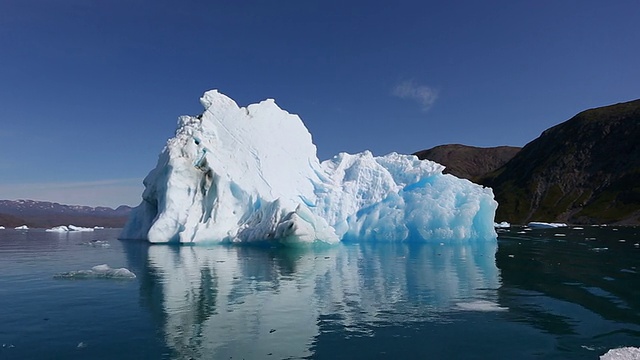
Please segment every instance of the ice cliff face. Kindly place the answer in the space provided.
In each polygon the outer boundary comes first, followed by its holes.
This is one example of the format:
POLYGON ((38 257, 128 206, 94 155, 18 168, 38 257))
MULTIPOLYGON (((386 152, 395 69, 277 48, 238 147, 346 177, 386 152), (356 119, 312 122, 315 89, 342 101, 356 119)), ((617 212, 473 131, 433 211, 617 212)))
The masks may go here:
POLYGON ((444 167, 434 162, 418 160, 416 156, 394 154, 376 158, 368 152, 353 155, 342 153, 320 164, 310 135, 300 118, 281 109, 271 99, 241 108, 231 99, 213 89, 200 98, 206 112, 197 117, 182 116, 175 137, 169 140, 159 158, 157 165, 144 180, 145 189, 142 202, 132 213, 120 237, 146 239, 153 243, 174 242, 241 242, 274 241, 282 243, 336 242, 343 239, 404 240, 409 238, 439 241, 495 238, 493 222, 497 204, 490 189, 442 173, 444 167))

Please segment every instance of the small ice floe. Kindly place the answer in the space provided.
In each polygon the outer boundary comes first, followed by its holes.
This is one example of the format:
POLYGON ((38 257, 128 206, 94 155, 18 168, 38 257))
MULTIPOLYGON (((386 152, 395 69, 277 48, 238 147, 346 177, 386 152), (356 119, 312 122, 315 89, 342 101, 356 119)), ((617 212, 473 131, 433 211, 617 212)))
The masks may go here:
POLYGON ((87 232, 94 231, 94 228, 78 227, 80 226, 70 225, 66 226, 62 225, 61 226, 57 226, 46 230, 48 232, 87 232))
POLYGON ((554 235, 554 236, 559 237, 565 237, 566 235, 567 234, 557 233, 555 234, 554 235))
POLYGON ((13 229, 18 230, 27 230, 29 229, 27 225, 23 225, 21 226, 16 227, 13 229))
POLYGON ((94 226, 93 229, 97 230, 101 230, 105 228, 101 226, 94 226))
POLYGON ((585 239, 585 240, 590 241, 594 241, 597 239, 594 237, 588 237, 586 238, 585 239))
POLYGON ((494 221, 494 228, 510 228, 511 226, 511 224, 505 221, 506 222, 495 223, 494 221))
POLYGON ((77 346, 78 349, 86 348, 87 346, 88 345, 84 342, 79 342, 77 346))
POLYGON ((582 230, 585 228, 581 227, 574 227, 571 229, 578 230, 582 230))
POLYGON ((598 247, 590 249, 592 251, 598 252, 607 251, 608 249, 608 247, 598 247))
POLYGON ((528 227, 533 228, 552 228, 567 227, 567 224, 563 223, 555 223, 537 222, 531 222, 527 224, 528 227))
POLYGON ((456 306, 459 310, 468 311, 493 312, 498 311, 506 311, 507 308, 499 306, 497 303, 485 300, 478 300, 474 301, 457 303, 456 306))
POLYGON ((6 228, 4 226, 0 226, 0 230, 4 230, 6 228))
POLYGON ((624 347, 608 350, 604 355, 600 356, 600 360, 635 360, 640 359, 640 348, 632 347, 624 347))
POLYGON ((132 279, 136 278, 136 274, 125 268, 114 269, 105 264, 93 266, 90 270, 80 270, 56 274, 53 278, 78 279, 102 278, 113 279, 132 279))

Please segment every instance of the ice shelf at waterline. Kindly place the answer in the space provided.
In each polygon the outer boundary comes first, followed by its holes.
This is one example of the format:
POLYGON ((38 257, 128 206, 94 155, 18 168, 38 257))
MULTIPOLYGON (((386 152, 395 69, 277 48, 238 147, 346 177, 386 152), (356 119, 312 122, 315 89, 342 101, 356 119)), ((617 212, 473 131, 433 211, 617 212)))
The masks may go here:
POLYGON ((350 239, 388 241, 412 240, 433 241, 459 241, 495 239, 494 217, 497 206, 491 189, 442 173, 444 166, 430 161, 420 161, 416 156, 393 153, 376 158, 368 151, 357 154, 340 153, 332 159, 320 162, 310 134, 299 117, 282 110, 270 99, 241 108, 231 99, 215 90, 205 92, 200 100, 206 111, 197 117, 180 116, 175 137, 169 139, 159 158, 156 166, 145 179, 141 205, 134 208, 120 238, 145 239, 153 243, 176 242, 247 242, 268 241, 284 243, 336 242, 350 239))

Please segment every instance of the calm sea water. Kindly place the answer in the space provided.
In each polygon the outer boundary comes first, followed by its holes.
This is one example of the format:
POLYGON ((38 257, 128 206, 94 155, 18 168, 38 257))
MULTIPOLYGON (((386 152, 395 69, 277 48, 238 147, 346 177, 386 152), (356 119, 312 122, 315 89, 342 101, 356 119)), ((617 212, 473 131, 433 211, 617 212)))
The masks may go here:
POLYGON ((498 242, 466 245, 355 243, 320 249, 288 249, 223 246, 190 246, 178 247, 117 241, 118 230, 101 230, 85 233, 48 233, 41 230, 0 230, 0 359, 386 359, 596 359, 610 348, 640 345, 640 228, 603 228, 501 231, 498 242), (102 263, 114 268, 126 267, 137 275, 136 279, 61 277, 55 275, 89 269, 102 263))

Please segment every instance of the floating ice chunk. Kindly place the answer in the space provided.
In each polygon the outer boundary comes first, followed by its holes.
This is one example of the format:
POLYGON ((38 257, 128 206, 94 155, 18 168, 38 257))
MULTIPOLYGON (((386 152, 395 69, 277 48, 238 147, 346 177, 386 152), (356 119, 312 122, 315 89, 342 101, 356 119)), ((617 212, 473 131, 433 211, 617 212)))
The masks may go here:
POLYGON ((529 222, 527 226, 531 228, 552 228, 567 227, 567 224, 563 223, 555 223, 537 222, 529 222))
POLYGON ((506 222, 495 223, 494 221, 494 228, 510 228, 511 226, 511 224, 505 221, 506 222))
POLYGON ((90 228, 77 226, 73 225, 69 225, 68 227, 69 231, 90 232, 95 230, 93 229, 95 228, 90 228))
POLYGON ((105 228, 101 226, 94 226, 93 229, 97 230, 101 230, 105 228))
POLYGON ((107 264, 103 264, 92 267, 90 270, 80 270, 57 274, 53 277, 55 278, 84 279, 95 278, 122 279, 132 279, 137 278, 135 274, 129 270, 125 268, 120 268, 116 269, 110 268, 107 264))
POLYGON ((442 173, 444 166, 430 161, 420 161, 416 156, 391 154, 377 158, 367 151, 354 155, 342 153, 320 164, 311 136, 299 117, 280 109, 272 99, 242 109, 230 98, 213 90, 205 93, 200 100, 206 111, 199 117, 182 116, 179 121, 176 136, 168 141, 155 167, 144 180, 145 188, 140 206, 134 208, 120 238, 143 239, 156 243, 177 242, 246 242, 269 241, 284 243, 336 242, 342 239, 363 239, 383 241, 399 241, 411 238, 429 241, 459 241, 495 239, 494 217, 497 206, 491 189, 442 173))
POLYGON ((624 347, 620 348, 612 349, 600 357, 601 360, 636 360, 640 359, 640 348, 634 347, 624 347))
POLYGON ((59 226, 58 226, 44 230, 47 232, 68 232, 69 230, 70 229, 66 226, 63 225, 59 226))
POLYGON ((13 229, 18 230, 27 230, 29 229, 27 225, 23 225, 21 226, 16 227, 13 229))
POLYGON ((4 226, 0 226, 0 230, 4 230, 6 228, 4 226))
POLYGON ((57 226, 49 229, 44 230, 50 232, 89 232, 94 231, 94 228, 78 227, 80 226, 70 225, 66 226, 62 225, 61 226, 57 226))

